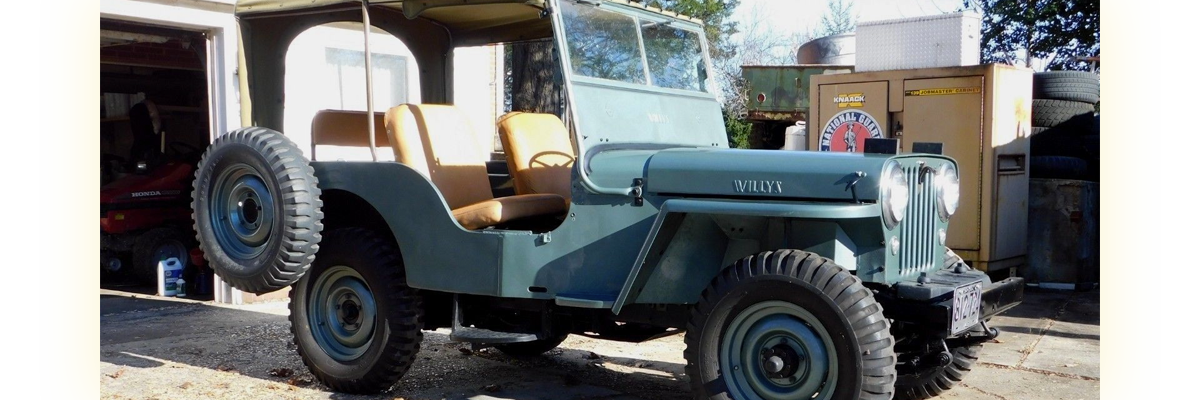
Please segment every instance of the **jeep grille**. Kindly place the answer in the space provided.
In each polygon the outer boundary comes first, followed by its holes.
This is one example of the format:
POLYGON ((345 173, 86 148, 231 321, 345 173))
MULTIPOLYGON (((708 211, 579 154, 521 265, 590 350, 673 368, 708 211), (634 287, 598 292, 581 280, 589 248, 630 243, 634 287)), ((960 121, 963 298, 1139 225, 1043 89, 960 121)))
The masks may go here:
POLYGON ((920 170, 924 163, 902 167, 910 189, 910 201, 903 220, 900 225, 900 235, 901 245, 899 253, 900 278, 916 277, 919 273, 936 269, 945 251, 940 248, 937 237, 937 224, 936 193, 931 177, 927 177, 924 185, 920 183, 920 170))

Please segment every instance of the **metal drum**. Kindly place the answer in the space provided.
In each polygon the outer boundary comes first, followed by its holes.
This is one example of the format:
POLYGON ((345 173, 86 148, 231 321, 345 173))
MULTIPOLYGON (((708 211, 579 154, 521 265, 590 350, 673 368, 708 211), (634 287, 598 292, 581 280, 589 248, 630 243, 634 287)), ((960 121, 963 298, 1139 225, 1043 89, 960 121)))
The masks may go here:
POLYGON ((812 40, 799 47, 797 51, 797 64, 802 64, 855 65, 855 33, 845 33, 841 34, 828 36, 812 40))

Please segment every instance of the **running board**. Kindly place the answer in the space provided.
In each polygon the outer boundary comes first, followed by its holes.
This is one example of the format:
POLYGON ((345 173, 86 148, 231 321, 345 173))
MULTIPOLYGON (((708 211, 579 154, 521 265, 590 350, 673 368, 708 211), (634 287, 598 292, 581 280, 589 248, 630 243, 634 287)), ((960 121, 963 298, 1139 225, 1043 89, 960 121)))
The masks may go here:
POLYGON ((501 344, 510 343, 531 342, 537 340, 537 336, 533 334, 523 333, 517 333, 499 332, 485 329, 470 327, 455 326, 450 335, 450 340, 458 342, 465 342, 483 344, 501 344))
POLYGON ((500 344, 530 342, 537 340, 538 338, 536 334, 528 333, 522 333, 502 332, 479 328, 462 326, 462 314, 458 302, 458 296, 455 294, 453 302, 453 309, 452 330, 449 337, 452 341, 459 342, 466 342, 478 344, 500 344))

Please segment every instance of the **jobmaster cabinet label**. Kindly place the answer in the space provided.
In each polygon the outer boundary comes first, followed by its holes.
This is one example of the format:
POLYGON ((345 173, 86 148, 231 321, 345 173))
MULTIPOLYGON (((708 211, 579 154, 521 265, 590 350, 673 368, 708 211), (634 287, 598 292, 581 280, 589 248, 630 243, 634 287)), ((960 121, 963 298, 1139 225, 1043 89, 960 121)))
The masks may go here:
POLYGON ((945 95, 968 94, 977 94, 982 92, 982 87, 957 87, 955 88, 933 88, 929 89, 907 90, 904 92, 906 96, 926 96, 945 95))
POLYGON ((883 138, 881 127, 871 115, 861 110, 855 109, 838 112, 824 127, 819 138, 819 151, 858 152, 865 146, 866 138, 883 138))

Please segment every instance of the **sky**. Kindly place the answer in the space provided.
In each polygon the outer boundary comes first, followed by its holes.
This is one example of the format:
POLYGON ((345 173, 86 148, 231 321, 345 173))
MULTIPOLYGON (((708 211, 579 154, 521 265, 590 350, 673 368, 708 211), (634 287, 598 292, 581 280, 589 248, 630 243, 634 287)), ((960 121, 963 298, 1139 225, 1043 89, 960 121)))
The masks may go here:
MULTIPOLYGON (((735 10, 733 19, 741 23, 757 15, 767 25, 788 35, 793 33, 814 30, 819 26, 821 16, 826 12, 828 0, 741 0, 740 6, 735 10)), ((861 22, 942 14, 955 11, 962 5, 962 0, 844 0, 848 3, 853 3, 852 12, 857 13, 861 22)))

